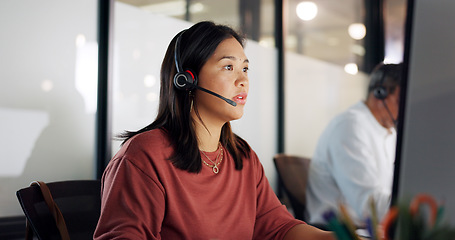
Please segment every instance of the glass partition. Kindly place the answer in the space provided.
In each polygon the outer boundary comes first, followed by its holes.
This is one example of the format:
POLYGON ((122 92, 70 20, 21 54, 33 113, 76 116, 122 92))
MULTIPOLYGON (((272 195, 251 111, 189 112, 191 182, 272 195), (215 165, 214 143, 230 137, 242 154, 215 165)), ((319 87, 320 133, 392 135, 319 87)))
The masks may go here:
POLYGON ((18 189, 26 187, 34 180, 53 181, 72 179, 95 179, 94 149, 97 76, 97 42, 96 37, 97 15, 97 2, 89 0, 71 1, 27 0, 0 1, 0 28, 3 34, 0 40, 1 64, 0 77, 2 84, 0 91, 0 131, 2 135, 0 144, 0 217, 23 215, 15 193, 18 189))
MULTIPOLYGON (((368 73, 360 71, 366 51, 365 47, 364 38, 368 31, 375 31, 365 27, 365 5, 363 0, 323 1, 313 1, 287 0, 285 4, 287 13, 284 20, 286 24, 285 35, 285 110, 285 152, 308 157, 312 156, 320 135, 327 124, 333 117, 358 101, 365 100, 369 78, 368 73)), ((406 0, 389 0, 384 2, 385 54, 385 61, 395 63, 401 62, 403 54, 403 35, 406 0)))
POLYGON ((363 44, 363 39, 365 35, 365 27, 362 13, 365 7, 362 0, 324 1, 303 1, 287 0, 285 20, 287 28, 285 32, 285 47, 286 51, 285 66, 285 101, 286 105, 285 118, 285 152, 292 154, 311 157, 319 137, 325 127, 334 116, 354 103, 365 97, 368 82, 367 75, 359 70, 365 51, 363 44))

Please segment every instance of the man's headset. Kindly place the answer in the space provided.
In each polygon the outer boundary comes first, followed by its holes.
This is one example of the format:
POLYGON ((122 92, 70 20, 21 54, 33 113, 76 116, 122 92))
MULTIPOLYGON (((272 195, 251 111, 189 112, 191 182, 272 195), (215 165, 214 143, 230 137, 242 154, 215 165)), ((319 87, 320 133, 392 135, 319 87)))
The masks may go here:
POLYGON ((397 121, 393 116, 385 101, 385 100, 389 94, 387 89, 384 84, 385 80, 385 79, 387 76, 387 68, 386 66, 382 66, 383 68, 382 74, 378 85, 373 89, 373 93, 376 98, 380 100, 382 100, 383 104, 395 126, 395 129, 397 125, 397 121))
POLYGON ((207 89, 198 86, 197 84, 198 82, 197 75, 190 70, 184 70, 180 64, 180 52, 179 54, 181 37, 186 30, 182 30, 176 40, 174 52, 174 58, 177 72, 174 76, 173 82, 175 87, 180 90, 184 90, 191 91, 195 89, 198 89, 215 96, 225 101, 229 104, 233 106, 237 106, 237 103, 218 94, 207 89))
POLYGON ((385 99, 388 95, 388 91, 386 87, 385 88, 384 83, 386 76, 387 69, 384 65, 383 67, 385 69, 383 69, 379 84, 380 85, 376 86, 373 90, 373 93, 376 98, 381 100, 385 100, 385 99))

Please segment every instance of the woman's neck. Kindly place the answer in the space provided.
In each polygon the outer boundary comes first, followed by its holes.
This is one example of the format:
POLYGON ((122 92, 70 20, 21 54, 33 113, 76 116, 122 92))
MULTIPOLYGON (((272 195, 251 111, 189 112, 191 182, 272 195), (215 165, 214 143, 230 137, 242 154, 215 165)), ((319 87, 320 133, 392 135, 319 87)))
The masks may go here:
POLYGON ((195 129, 198 140, 199 149, 206 152, 212 152, 217 150, 220 139, 221 132, 222 126, 215 126, 206 124, 205 126, 203 125, 199 122, 198 121, 195 125, 195 129))

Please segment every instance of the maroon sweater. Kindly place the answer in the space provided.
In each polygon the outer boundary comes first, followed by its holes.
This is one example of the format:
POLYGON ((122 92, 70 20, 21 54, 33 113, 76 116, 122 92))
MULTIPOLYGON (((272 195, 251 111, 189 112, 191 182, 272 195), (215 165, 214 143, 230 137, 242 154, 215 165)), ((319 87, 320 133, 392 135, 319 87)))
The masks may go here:
MULTIPOLYGON (((101 215, 93 239, 233 239, 282 239, 288 230, 297 224, 304 223, 293 217, 279 201, 270 186, 256 154, 252 150, 250 159, 244 159, 244 166, 242 170, 235 170, 233 159, 228 152, 224 150, 224 159, 219 167, 220 171, 217 175, 208 167, 203 164, 201 173, 191 173, 177 168, 167 159, 173 151, 164 132, 157 129, 137 135, 124 144, 110 162, 103 176, 101 215)), ((216 156, 215 152, 208 156, 213 160, 216 156)))

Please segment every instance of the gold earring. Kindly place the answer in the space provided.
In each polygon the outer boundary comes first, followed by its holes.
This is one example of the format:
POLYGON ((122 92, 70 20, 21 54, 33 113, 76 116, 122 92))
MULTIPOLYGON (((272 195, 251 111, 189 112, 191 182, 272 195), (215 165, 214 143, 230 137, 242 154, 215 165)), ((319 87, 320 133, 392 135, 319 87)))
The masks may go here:
POLYGON ((189 92, 190 102, 191 100, 190 105, 190 113, 192 111, 193 105, 193 101, 194 97, 191 91, 189 92))

